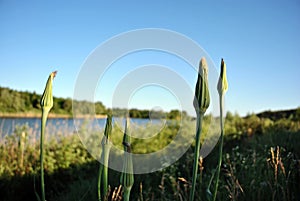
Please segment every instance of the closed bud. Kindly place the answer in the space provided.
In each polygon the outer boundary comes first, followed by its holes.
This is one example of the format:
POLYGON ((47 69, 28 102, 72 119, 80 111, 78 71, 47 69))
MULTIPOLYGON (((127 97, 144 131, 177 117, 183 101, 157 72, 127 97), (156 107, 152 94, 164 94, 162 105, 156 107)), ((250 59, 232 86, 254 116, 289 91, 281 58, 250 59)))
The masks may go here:
POLYGON ((107 115, 105 130, 104 133, 103 141, 102 139, 102 144, 108 144, 108 139, 111 134, 112 130, 112 115, 110 114, 107 115))
POLYGON ((131 151, 130 137, 128 134, 129 123, 129 119, 127 116, 126 120, 125 129, 123 140, 124 152, 124 160, 123 169, 121 175, 120 182, 124 188, 124 200, 129 200, 130 192, 131 189, 134 183, 133 167, 131 151))
POLYGON ((226 92, 228 89, 228 85, 226 71, 226 65, 223 59, 221 61, 221 70, 219 79, 217 88, 220 95, 226 93, 226 92))
POLYGON ((198 77, 195 89, 194 106, 196 111, 199 112, 201 113, 199 114, 204 114, 209 106, 210 102, 210 96, 208 86, 208 68, 207 63, 205 58, 203 56, 200 61, 199 68, 198 77))
POLYGON ((46 85, 45 89, 41 98, 40 104, 43 110, 44 109, 50 111, 50 110, 53 106, 53 99, 52 90, 53 80, 56 75, 57 71, 55 71, 50 74, 48 79, 46 85))

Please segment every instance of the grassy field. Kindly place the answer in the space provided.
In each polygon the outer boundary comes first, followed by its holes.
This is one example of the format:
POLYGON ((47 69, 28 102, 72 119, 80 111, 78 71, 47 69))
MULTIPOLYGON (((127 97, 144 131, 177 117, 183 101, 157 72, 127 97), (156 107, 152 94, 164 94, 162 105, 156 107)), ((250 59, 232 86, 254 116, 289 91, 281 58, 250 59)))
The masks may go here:
MULTIPOLYGON (((300 121, 292 118, 284 118, 273 120, 253 115, 246 118, 241 118, 237 115, 227 114, 225 125, 225 138, 218 196, 217 200, 248 200, 259 201, 272 200, 285 201, 300 200, 299 194, 300 190, 300 121)), ((47 201, 97 200, 97 176, 99 164, 84 147, 77 135, 55 135, 46 141, 45 148, 45 185, 47 201)), ((31 137, 30 129, 25 126, 18 126, 12 135, 4 137, 1 141, 0 148, 0 200, 5 201, 30 200, 36 200, 34 192, 34 183, 36 183, 36 189, 39 193, 39 145, 38 140, 31 137)), ((165 201, 170 200, 188 200, 192 177, 193 153, 193 144, 188 151, 173 165, 158 172, 141 175, 135 175, 135 181, 131 194, 131 200, 149 201, 160 200, 165 201)), ((199 201, 210 200, 210 192, 213 192, 214 181, 209 185, 213 174, 217 166, 218 152, 217 145, 207 157, 200 161, 198 179, 195 198, 199 201)), ((179 122, 174 121, 159 132, 159 134, 152 138, 145 140, 133 139, 132 144, 132 152, 137 153, 150 153, 160 149, 169 143, 180 128, 179 122)), ((111 196, 119 186, 120 173, 109 169, 109 181, 111 196)), ((111 139, 114 144, 122 147, 122 132, 114 127, 111 139)), ((97 147, 100 140, 99 133, 95 132, 90 139, 91 145, 97 147)), ((195 132, 185 125, 185 132, 195 132)), ((204 118, 204 125, 208 124, 209 118, 204 118)), ((87 132, 84 128, 79 132, 87 132)), ((122 200, 118 197, 113 200, 122 200)), ((182 145, 178 144, 178 149, 182 145)))

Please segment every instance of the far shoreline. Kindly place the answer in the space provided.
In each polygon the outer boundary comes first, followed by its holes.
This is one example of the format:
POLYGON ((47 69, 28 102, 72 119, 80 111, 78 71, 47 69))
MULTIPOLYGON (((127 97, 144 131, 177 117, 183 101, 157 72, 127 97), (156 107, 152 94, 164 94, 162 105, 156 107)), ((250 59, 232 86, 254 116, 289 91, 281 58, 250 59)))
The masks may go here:
MULTIPOLYGON (((41 118, 41 113, 0 113, 0 118, 41 118)), ((49 113, 48 118, 51 118, 56 119, 54 118, 60 119, 58 118, 72 119, 74 118, 73 115, 65 114, 59 114, 49 113)), ((76 118, 89 118, 92 116, 90 115, 76 115, 76 118)), ((95 115, 95 118, 100 119, 106 118, 108 116, 101 114, 99 115, 95 115)))

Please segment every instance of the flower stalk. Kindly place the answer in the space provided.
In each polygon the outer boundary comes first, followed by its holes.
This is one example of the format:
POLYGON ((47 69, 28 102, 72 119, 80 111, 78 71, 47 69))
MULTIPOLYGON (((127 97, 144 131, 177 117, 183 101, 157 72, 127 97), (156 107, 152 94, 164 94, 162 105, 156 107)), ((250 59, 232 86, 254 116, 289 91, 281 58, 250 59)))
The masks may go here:
POLYGON ((55 71, 50 74, 48 79, 46 85, 45 89, 41 98, 41 102, 40 103, 42 110, 41 127, 40 146, 40 167, 41 191, 42 201, 45 201, 45 193, 44 174, 44 166, 43 162, 44 158, 44 145, 45 131, 48 114, 51 109, 53 106, 53 99, 52 90, 53 80, 56 75, 57 71, 55 71))
POLYGON ((129 134, 128 136, 129 124, 129 117, 126 118, 124 137, 123 135, 124 156, 124 160, 122 172, 120 180, 120 182, 123 187, 124 192, 123 195, 124 201, 129 201, 130 196, 130 192, 132 187, 134 183, 133 167, 131 151, 131 138, 129 134))
POLYGON ((107 117, 105 129, 103 138, 102 139, 102 151, 100 161, 99 171, 98 178, 98 199, 99 201, 103 200, 107 200, 108 188, 108 162, 111 145, 108 139, 111 134, 112 130, 112 116, 109 114, 107 117), (101 186, 102 184, 102 188, 101 190, 101 186))
POLYGON ((203 56, 200 61, 199 68, 198 77, 195 89, 195 95, 193 104, 197 114, 197 120, 196 139, 193 169, 192 184, 192 188, 190 192, 190 201, 193 201, 195 192, 197 176, 200 151, 200 140, 202 129, 202 123, 204 114, 209 106, 210 102, 210 98, 208 86, 208 68, 207 63, 205 58, 203 56))
POLYGON ((216 179, 214 192, 213 197, 213 201, 215 201, 217 196, 219 180, 221 168, 223 151, 224 133, 224 120, 223 116, 224 108, 224 96, 226 92, 228 89, 228 84, 226 74, 226 65, 223 59, 221 61, 221 70, 219 79, 217 87, 219 95, 220 113, 220 122, 221 136, 219 148, 219 157, 218 162, 216 179))

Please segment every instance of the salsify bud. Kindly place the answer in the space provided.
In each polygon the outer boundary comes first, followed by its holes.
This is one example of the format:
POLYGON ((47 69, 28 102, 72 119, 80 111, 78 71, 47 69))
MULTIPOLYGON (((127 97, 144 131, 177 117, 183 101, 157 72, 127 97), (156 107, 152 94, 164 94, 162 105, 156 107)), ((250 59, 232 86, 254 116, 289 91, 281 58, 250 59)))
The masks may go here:
POLYGON ((124 153, 124 161, 122 173, 121 175, 120 182, 124 188, 124 200, 129 200, 130 192, 131 189, 134 183, 133 167, 132 160, 131 151, 130 136, 128 135, 129 119, 127 116, 125 127, 125 130, 123 139, 124 153))
POLYGON ((44 109, 45 109, 49 111, 53 106, 53 99, 52 90, 53 80, 56 75, 57 71, 55 71, 50 74, 48 79, 46 85, 45 89, 41 98, 40 104, 43 110, 44 109))
POLYGON ((221 70, 219 79, 217 88, 220 95, 226 93, 226 92, 228 89, 228 85, 226 73, 226 65, 223 59, 221 59, 221 70))
POLYGON ((102 144, 108 144, 108 139, 111 134, 112 130, 112 116, 113 115, 109 114, 107 116, 106 124, 105 128, 104 135, 102 142, 102 144))
POLYGON ((194 106, 197 112, 200 112, 200 114, 204 114, 209 106, 210 102, 210 96, 208 86, 208 68, 207 63, 205 58, 203 56, 200 61, 199 68, 198 77, 195 89, 194 106))

